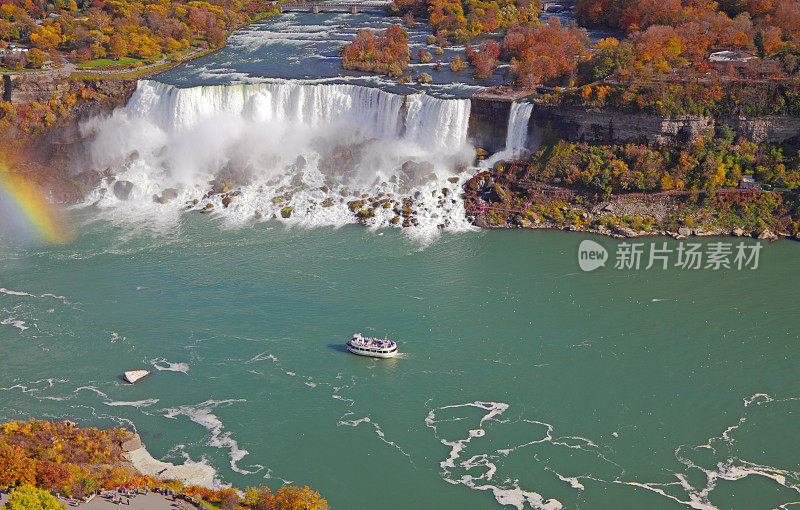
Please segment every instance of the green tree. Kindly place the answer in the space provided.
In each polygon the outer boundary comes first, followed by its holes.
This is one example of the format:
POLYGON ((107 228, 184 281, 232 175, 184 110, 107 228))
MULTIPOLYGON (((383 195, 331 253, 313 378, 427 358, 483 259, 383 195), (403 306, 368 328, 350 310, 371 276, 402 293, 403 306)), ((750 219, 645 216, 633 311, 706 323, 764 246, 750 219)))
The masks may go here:
POLYGON ((11 494, 9 500, 4 507, 4 509, 11 510, 65 510, 66 506, 60 503, 46 490, 39 490, 30 485, 22 485, 14 490, 11 494))
POLYGON ((609 76, 618 69, 625 68, 635 60, 635 51, 633 46, 627 42, 620 42, 613 38, 609 38, 600 41, 595 47, 596 51, 591 60, 587 61, 585 65, 590 73, 587 77, 590 80, 601 80, 609 76))
POLYGON ((764 35, 763 31, 759 29, 754 36, 753 43, 757 51, 758 57, 763 59, 766 55, 764 35))

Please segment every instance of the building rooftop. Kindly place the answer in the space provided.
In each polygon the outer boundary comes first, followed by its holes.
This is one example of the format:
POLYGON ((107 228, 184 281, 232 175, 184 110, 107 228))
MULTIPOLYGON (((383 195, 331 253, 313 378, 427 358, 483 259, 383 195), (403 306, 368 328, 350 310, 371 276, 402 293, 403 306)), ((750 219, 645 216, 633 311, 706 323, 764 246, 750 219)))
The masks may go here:
POLYGON ((714 62, 746 62, 757 58, 753 55, 745 52, 733 51, 720 51, 716 52, 710 54, 709 61, 714 62))

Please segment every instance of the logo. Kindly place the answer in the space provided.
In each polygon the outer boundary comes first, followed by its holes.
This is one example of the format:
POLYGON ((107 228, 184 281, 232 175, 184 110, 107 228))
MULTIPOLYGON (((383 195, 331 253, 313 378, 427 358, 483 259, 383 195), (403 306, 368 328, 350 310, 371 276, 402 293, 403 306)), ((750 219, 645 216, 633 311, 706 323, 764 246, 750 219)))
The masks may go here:
POLYGON ((604 265, 608 259, 608 252, 603 246, 596 242, 591 240, 585 240, 580 243, 578 253, 578 262, 581 270, 588 272, 592 271, 604 265))

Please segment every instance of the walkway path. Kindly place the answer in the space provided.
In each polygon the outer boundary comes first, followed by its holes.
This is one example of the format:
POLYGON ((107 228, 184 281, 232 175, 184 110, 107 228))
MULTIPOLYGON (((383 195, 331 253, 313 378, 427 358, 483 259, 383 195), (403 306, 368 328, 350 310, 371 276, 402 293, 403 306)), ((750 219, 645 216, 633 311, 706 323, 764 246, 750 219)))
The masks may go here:
MULTIPOLYGON (((85 73, 106 75, 110 76, 143 71, 161 66, 173 60, 164 57, 153 63, 137 67, 133 67, 121 69, 112 69, 106 70, 102 68, 80 68, 72 63, 66 63, 58 67, 49 69, 22 71, 7 71, 0 74, 34 76, 70 75, 77 72, 85 73)), ((207 50, 198 48, 186 54, 175 61, 176 64, 190 59, 207 50)))
MULTIPOLYGON (((65 499, 57 498, 63 503, 67 504, 67 509, 94 510, 177 510, 181 509, 185 510, 194 509, 195 507, 187 502, 179 500, 173 502, 170 497, 152 492, 138 495, 130 499, 130 505, 113 503, 106 499, 101 497, 96 497, 87 503, 76 504, 68 503, 65 499)), ((9 499, 9 495, 0 495, 0 508, 2 508, 9 499)))

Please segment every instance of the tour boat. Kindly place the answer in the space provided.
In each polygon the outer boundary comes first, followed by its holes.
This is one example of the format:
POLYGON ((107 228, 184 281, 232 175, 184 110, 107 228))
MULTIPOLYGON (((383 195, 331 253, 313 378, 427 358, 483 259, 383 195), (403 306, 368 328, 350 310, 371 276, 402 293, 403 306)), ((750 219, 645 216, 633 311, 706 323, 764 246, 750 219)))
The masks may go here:
POLYGON ((145 370, 135 370, 131 371, 126 371, 124 374, 124 380, 129 383, 133 384, 145 377, 149 375, 152 372, 145 370))
POLYGON ((347 347, 350 352, 359 355, 380 358, 388 358, 395 357, 398 352, 396 343, 392 340, 369 337, 364 337, 359 333, 355 333, 352 339, 346 342, 347 347))

